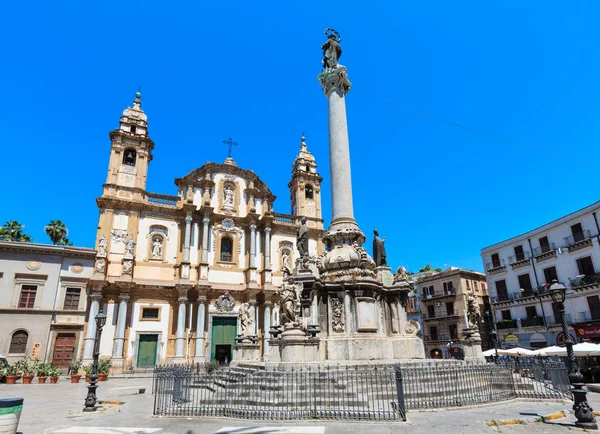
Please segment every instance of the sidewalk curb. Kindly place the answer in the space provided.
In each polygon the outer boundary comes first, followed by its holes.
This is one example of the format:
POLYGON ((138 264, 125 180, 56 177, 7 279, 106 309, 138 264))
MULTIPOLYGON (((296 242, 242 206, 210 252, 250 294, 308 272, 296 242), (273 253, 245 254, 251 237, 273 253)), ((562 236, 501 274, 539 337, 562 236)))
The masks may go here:
POLYGON ((547 415, 528 417, 520 419, 512 419, 492 420, 484 422, 488 426, 514 425, 521 424, 525 425, 528 424, 539 423, 541 422, 546 423, 551 421, 568 417, 570 413, 568 410, 563 410, 547 415))

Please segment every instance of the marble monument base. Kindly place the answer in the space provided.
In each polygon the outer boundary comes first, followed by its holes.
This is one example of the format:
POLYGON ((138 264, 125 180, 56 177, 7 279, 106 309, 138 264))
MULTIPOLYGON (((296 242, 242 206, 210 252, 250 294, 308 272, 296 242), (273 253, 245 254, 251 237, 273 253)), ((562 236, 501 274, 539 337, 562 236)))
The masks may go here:
POLYGON ((464 361, 484 361, 485 359, 482 353, 481 338, 479 332, 475 332, 463 340, 464 361))
POLYGON ((269 340, 270 350, 270 362, 297 363, 314 362, 319 360, 319 349, 320 339, 307 337, 306 333, 300 327, 289 327, 282 332, 280 339, 273 339, 269 340))
POLYGON ((329 337, 322 339, 322 343, 327 349, 324 360, 343 360, 347 361, 356 360, 381 360, 404 359, 425 359, 425 353, 423 342, 420 338, 412 336, 359 336, 329 337))
POLYGON ((246 342, 242 342, 234 345, 233 360, 238 362, 241 361, 260 361, 260 352, 258 343, 246 342))

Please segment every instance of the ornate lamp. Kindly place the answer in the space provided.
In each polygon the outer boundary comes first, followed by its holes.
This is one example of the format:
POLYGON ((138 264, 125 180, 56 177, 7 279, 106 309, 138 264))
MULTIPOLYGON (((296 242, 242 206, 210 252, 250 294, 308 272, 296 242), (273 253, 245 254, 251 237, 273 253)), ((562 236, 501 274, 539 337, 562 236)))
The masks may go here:
POLYGON ((94 343, 93 363, 92 372, 90 376, 90 383, 88 386, 88 393, 85 400, 85 408, 82 410, 88 412, 96 410, 96 406, 97 398, 96 394, 98 374, 98 364, 100 341, 103 327, 106 324, 107 316, 102 310, 95 316, 96 326, 96 333, 94 343))
POLYGON ((573 348, 573 344, 566 319, 564 302, 566 298, 566 287, 558 282, 557 280, 553 280, 551 285, 549 286, 548 291, 553 301, 558 304, 560 312, 562 328, 568 357, 567 362, 567 367, 569 374, 569 380, 571 384, 574 401, 573 409, 577 420, 575 426, 586 429, 599 429, 592 410, 586 398, 587 392, 583 387, 583 376, 579 370, 577 360, 574 354, 573 348))

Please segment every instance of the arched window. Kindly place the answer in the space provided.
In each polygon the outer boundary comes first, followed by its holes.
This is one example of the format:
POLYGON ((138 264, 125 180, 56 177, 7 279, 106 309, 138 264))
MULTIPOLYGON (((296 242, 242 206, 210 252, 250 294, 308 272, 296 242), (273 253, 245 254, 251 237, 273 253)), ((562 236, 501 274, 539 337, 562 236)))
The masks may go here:
POLYGON ((164 245, 164 239, 163 235, 154 233, 151 238, 150 254, 150 258, 157 260, 163 259, 164 245))
POLYGON ((13 333, 9 349, 9 354, 25 354, 26 352, 28 337, 28 333, 23 330, 18 330, 13 333))
POLYGON ((135 166, 136 162, 136 150, 132 148, 128 148, 124 150, 123 160, 123 164, 131 166, 135 166))
POLYGON ((225 262, 233 262, 233 242, 232 238, 228 236, 224 236, 221 240, 220 253, 220 261, 225 262))
POLYGON ((313 186, 309 184, 305 186, 305 198, 308 199, 313 199, 314 195, 314 193, 313 186))

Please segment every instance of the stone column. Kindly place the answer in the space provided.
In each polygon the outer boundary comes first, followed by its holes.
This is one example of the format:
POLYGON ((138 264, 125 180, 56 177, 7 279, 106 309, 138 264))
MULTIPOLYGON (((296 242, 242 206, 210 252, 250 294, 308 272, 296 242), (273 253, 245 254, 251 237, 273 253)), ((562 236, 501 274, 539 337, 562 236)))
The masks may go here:
POLYGON ((258 327, 259 311, 259 307, 256 301, 252 302, 252 301, 248 303, 253 307, 254 319, 253 317, 252 334, 254 336, 258 336, 258 327))
POLYGON ((270 239, 271 232, 271 228, 266 226, 265 231, 265 235, 264 256, 264 269, 266 270, 270 270, 271 268, 271 260, 270 256, 271 252, 271 237, 270 239))
POLYGON ((201 262, 203 263, 207 263, 208 261, 208 246, 209 230, 209 226, 210 220, 206 215, 203 219, 203 226, 202 245, 202 249, 201 262))
POLYGON ((93 293, 91 296, 90 314, 89 314, 87 331, 86 334, 84 348, 84 352, 83 359, 92 359, 93 357, 95 336, 96 334, 96 323, 95 318, 99 312, 99 301, 102 297, 101 293, 93 293))
POLYGON ((185 230, 184 247, 184 251, 183 262, 189 263, 190 250, 191 232, 192 215, 190 211, 187 215, 187 216, 185 220, 186 224, 185 230))
POLYGON ((179 303, 178 318, 176 336, 176 353, 174 357, 183 358, 185 354, 185 329, 186 309, 187 297, 180 297, 178 300, 179 303))
POLYGON ((252 224, 250 226, 250 232, 251 230, 250 237, 250 268, 256 268, 256 225, 252 224))
POLYGON ((264 319, 263 338, 264 336, 263 343, 263 358, 268 358, 270 350, 269 341, 270 336, 271 318, 271 302, 265 302, 264 319))
POLYGON ((117 322, 116 330, 113 349, 113 358, 118 359, 122 359, 123 357, 124 340, 126 323, 127 313, 128 301, 130 297, 126 294, 121 294, 123 295, 119 295, 119 302, 117 322))
POLYGON ((332 206, 332 218, 329 230, 349 228, 358 229, 353 213, 352 187, 351 178, 349 145, 345 101, 345 96, 351 86, 346 74, 346 68, 339 65, 336 69, 323 71, 319 76, 319 80, 324 88, 325 94, 328 99, 328 110, 330 165, 330 170, 332 206))
POLYGON ((196 339, 196 346, 195 357, 198 358, 202 357, 204 354, 205 340, 204 336, 205 324, 205 320, 206 298, 199 298, 198 303, 197 316, 196 339))
POLYGON ((318 325, 318 295, 316 290, 312 291, 311 312, 311 321, 312 323, 308 325, 318 325))
POLYGON ((352 332, 351 327, 352 329, 352 324, 350 307, 351 303, 350 291, 345 289, 344 298, 345 321, 346 322, 345 329, 345 334, 349 336, 352 332))

